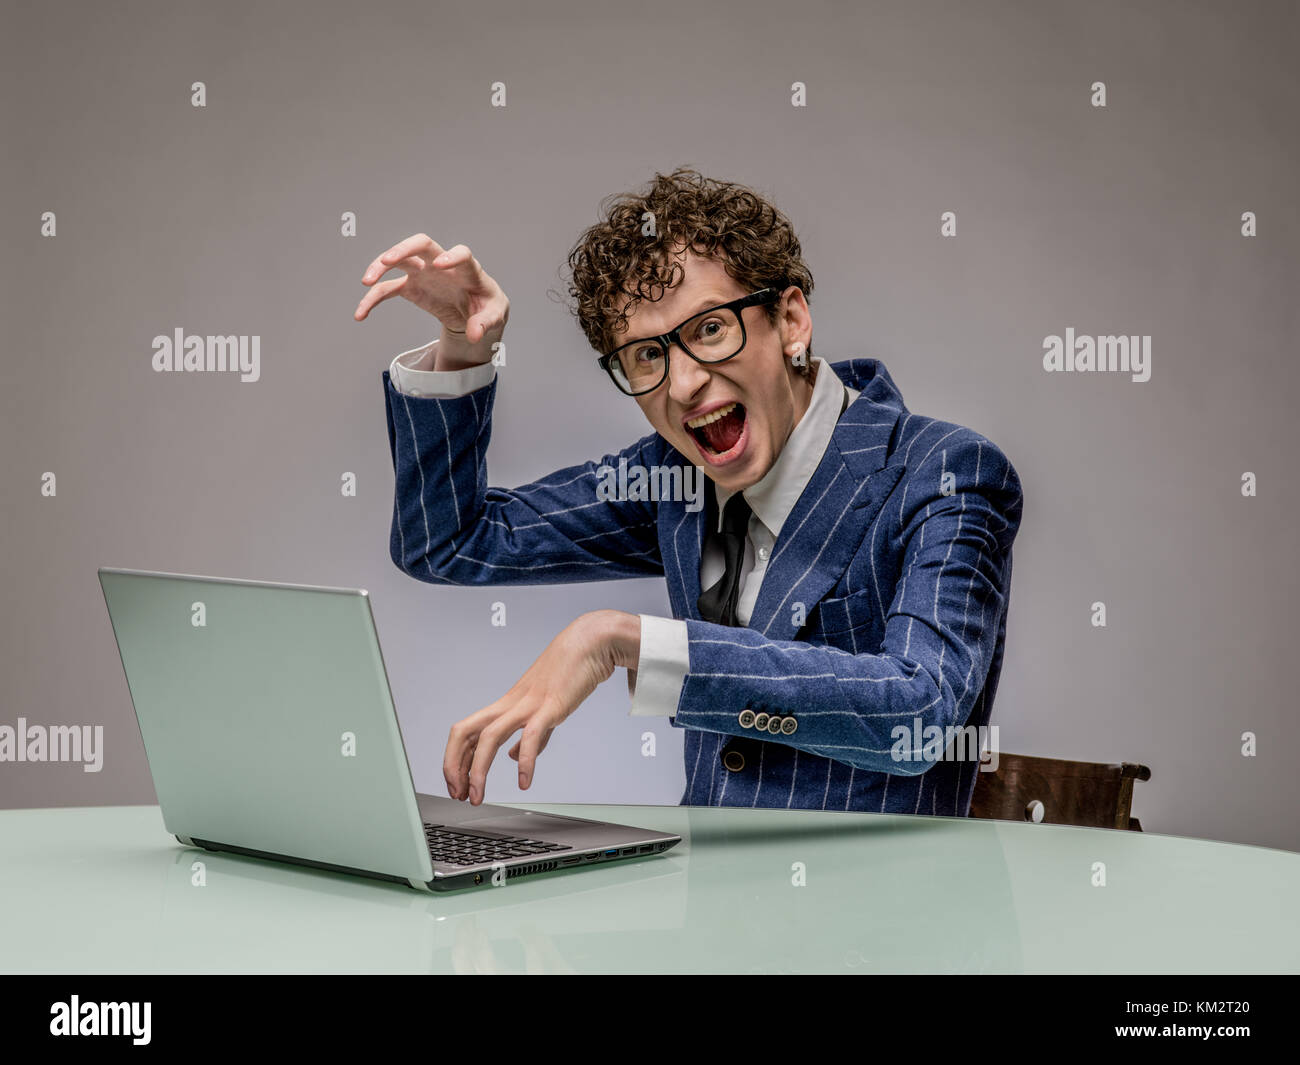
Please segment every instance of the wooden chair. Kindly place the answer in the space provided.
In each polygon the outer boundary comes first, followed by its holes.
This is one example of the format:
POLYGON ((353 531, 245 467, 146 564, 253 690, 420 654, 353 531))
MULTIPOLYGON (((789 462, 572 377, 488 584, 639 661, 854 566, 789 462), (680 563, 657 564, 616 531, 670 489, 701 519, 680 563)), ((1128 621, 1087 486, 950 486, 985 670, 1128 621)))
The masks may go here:
POLYGON ((1142 831, 1138 819, 1130 816, 1134 780, 1150 780, 1151 772, 1145 765, 1131 763, 1111 764, 1089 763, 999 752, 997 771, 977 772, 970 817, 1122 829, 1142 831))

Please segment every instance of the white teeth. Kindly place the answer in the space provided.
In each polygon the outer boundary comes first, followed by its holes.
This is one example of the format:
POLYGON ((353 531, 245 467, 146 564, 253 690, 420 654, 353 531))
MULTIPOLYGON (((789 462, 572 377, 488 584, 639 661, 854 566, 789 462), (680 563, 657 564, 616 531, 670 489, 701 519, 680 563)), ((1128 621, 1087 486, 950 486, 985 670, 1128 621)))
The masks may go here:
POLYGON ((732 411, 738 405, 734 402, 707 414, 692 420, 687 423, 688 428, 693 429, 697 429, 720 419, 732 411))

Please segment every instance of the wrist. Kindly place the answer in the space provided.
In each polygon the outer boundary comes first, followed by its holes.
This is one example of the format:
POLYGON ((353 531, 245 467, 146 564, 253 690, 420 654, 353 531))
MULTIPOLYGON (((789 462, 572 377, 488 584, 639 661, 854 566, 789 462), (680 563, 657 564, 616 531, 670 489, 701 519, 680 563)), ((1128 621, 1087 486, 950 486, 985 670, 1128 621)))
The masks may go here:
POLYGON ((491 341, 486 338, 478 344, 469 343, 466 333, 444 325, 435 352, 435 368, 440 371, 454 371, 473 367, 492 361, 491 341))
POLYGON ((615 668, 621 667, 633 670, 637 668, 640 652, 641 621, 638 615, 610 609, 595 611, 585 615, 582 619, 589 628, 594 643, 615 668))

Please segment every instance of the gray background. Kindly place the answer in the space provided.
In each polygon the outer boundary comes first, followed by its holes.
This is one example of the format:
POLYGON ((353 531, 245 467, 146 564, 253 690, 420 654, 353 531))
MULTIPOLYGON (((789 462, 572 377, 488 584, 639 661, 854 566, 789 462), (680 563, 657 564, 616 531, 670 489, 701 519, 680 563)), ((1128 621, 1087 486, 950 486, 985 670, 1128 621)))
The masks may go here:
MULTIPOLYGON (((561 627, 588 608, 666 613, 660 581, 523 589, 440 589, 407 578, 388 559, 392 485, 380 375, 394 354, 436 336, 437 323, 400 299, 353 323, 365 264, 397 240, 423 229, 446 246, 465 241, 513 301, 489 468, 493 483, 512 486, 619 447, 649 430, 634 404, 614 393, 561 301, 559 265, 602 198, 683 163, 768 193, 795 223, 814 274, 814 350, 824 358, 881 358, 914 411, 975 427, 1011 455, 1025 486, 1003 675, 994 714, 1003 750, 1096 761, 1141 760, 1153 769, 1133 808, 1148 830, 1300 849, 1300 725, 1293 704, 1297 283, 1297 6, 1283 3, 445 4, 440 3, 4 4, 3 237, 3 615, 1 723, 104 724, 105 766, 0 763, 0 807, 151 803, 154 794, 95 569, 103 565, 369 588, 419 788, 442 793, 441 756, 449 725, 503 693, 561 627), (1152 334, 1152 378, 1043 372, 1042 339, 1069 326, 1084 334, 1152 334), (152 372, 152 337, 185 331, 262 336, 262 378, 152 372), (939 237, 943 210, 958 212, 958 237, 939 237), (358 212, 359 236, 339 236, 343 211, 358 212), (789 105, 794 80, 808 83, 808 108, 789 105), (1257 212, 1259 236, 1240 236, 1242 211, 1257 212), (1240 496, 1244 470, 1259 475, 1258 498, 1240 496), (58 497, 41 498, 42 472, 58 473, 58 497), (39 236, 43 211, 57 212, 57 238, 39 236), (508 107, 488 106, 495 80, 507 83, 508 107), (1244 730, 1258 733, 1258 757, 1240 756, 1244 730), (358 497, 339 495, 344 470, 358 474, 358 497), (208 107, 189 105, 193 81, 207 83, 208 107), (1108 627, 1090 626, 1093 601, 1107 603, 1108 627), (1107 83, 1108 107, 1089 106, 1095 80, 1107 83), (507 603, 508 626, 490 626, 493 601, 507 603)), ((683 790, 679 731, 629 718, 622 671, 555 733, 526 794, 503 754, 488 782, 487 799, 675 804, 683 790), (640 733, 655 730, 658 756, 642 757, 640 733)))

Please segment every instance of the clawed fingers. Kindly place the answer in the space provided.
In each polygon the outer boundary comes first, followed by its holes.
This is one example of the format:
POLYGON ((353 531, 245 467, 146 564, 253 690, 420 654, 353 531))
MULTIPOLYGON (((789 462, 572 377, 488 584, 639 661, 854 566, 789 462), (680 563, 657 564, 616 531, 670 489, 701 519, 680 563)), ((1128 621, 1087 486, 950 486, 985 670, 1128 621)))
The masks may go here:
POLYGON ((482 720, 480 712, 453 725, 450 731, 444 757, 443 770, 449 796, 456 799, 467 798, 467 782, 469 771, 479 738, 478 733, 479 724, 482 720))
POLYGON ((547 715, 531 700, 513 701, 519 697, 513 692, 502 699, 452 726, 444 759, 444 774, 451 797, 479 805, 484 799, 486 779, 496 755, 522 727, 523 735, 509 746, 508 757, 519 762, 519 787, 526 788, 531 784, 536 758, 544 749, 555 726, 547 715))
MULTIPOLYGON (((462 243, 445 250, 427 234, 419 233, 399 242, 373 260, 363 273, 361 280, 370 290, 354 310, 354 320, 363 321, 377 304, 398 294, 440 320, 444 326, 462 335, 470 345, 482 345, 501 336, 508 320, 509 302, 501 288, 484 270, 468 246, 462 243), (404 272, 401 278, 385 280, 385 274, 395 268, 404 272)), ((477 350, 469 361, 485 361, 477 350)))
POLYGON ((475 750, 472 756, 468 779, 468 796, 471 805, 479 805, 483 800, 487 775, 492 763, 504 742, 522 725, 521 714, 502 715, 482 730, 475 750))
POLYGON ((468 779, 477 744, 470 744, 462 753, 457 775, 457 781, 458 791, 455 797, 463 799, 468 797, 468 779))
MULTIPOLYGON (((399 265, 405 260, 417 254, 423 256, 425 261, 435 258, 444 253, 440 245, 426 234, 420 233, 407 238, 381 254, 369 265, 362 277, 362 284, 371 284, 389 269, 399 265)), ((417 269, 423 269, 423 260, 420 265, 417 269)))
POLYGON ((410 274, 405 274, 401 277, 382 282, 365 294, 354 312, 354 320, 363 321, 374 306, 398 294, 405 286, 410 279, 410 274))
POLYGON ((458 271, 468 280, 479 284, 483 275, 481 265, 472 254, 471 250, 465 244, 458 244, 435 256, 433 260, 433 266, 458 271))
POLYGON ((519 770, 519 785, 522 790, 530 787, 537 757, 546 746, 554 726, 545 725, 539 722, 530 722, 525 726, 523 735, 515 747, 518 756, 519 770))
POLYGON ((444 758, 444 773, 450 797, 468 800, 475 805, 481 804, 487 772, 499 748, 520 726, 509 724, 508 696, 487 706, 452 726, 444 758))

